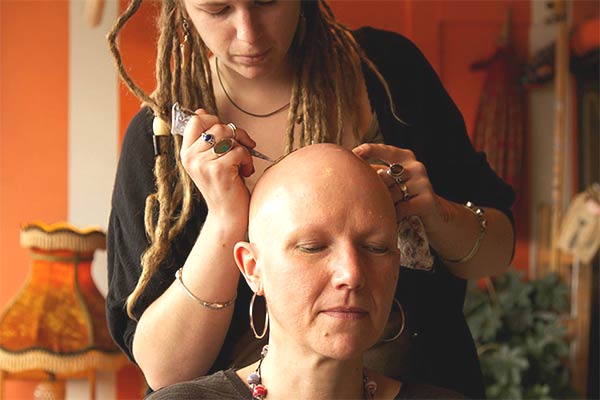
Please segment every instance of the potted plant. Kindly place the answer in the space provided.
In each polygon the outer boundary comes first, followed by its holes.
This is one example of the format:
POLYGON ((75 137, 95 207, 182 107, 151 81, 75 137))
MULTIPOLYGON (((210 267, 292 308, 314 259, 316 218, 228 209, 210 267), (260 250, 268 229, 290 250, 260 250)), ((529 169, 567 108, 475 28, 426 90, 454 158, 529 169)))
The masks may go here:
POLYGON ((542 278, 528 281, 523 279, 522 273, 511 270, 502 276, 493 280, 486 280, 485 288, 474 286, 469 289, 465 303, 464 311, 470 328, 477 345, 488 399, 535 399, 572 398, 578 396, 571 387, 567 360, 569 352, 569 346, 565 325, 562 321, 567 304, 567 288, 556 275, 551 274, 542 278))

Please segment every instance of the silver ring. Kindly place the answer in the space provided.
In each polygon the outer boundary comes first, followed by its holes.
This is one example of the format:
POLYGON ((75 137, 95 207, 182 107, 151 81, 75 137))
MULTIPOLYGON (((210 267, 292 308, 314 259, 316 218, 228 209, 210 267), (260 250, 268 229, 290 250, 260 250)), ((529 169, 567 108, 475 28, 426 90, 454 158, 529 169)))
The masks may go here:
POLYGON ((220 139, 212 148, 213 154, 217 155, 219 157, 225 154, 231 150, 234 147, 235 143, 233 139, 231 138, 220 139))
POLYGON ((410 197, 410 195, 408 191, 407 185, 403 183, 399 183, 398 185, 403 195, 403 197, 401 200, 401 201, 405 201, 409 199, 410 197))
POLYGON ((232 122, 231 122, 226 125, 232 130, 232 138, 235 139, 236 139, 236 132, 237 128, 235 124, 232 122))
POLYGON ((200 139, 207 143, 212 147, 216 144, 215 143, 214 135, 211 134, 206 132, 203 132, 200 137, 200 139))
POLYGON ((401 184, 403 181, 402 177, 405 171, 405 169, 401 164, 397 163, 394 163, 389 165, 387 171, 386 169, 386 173, 397 183, 395 184, 401 184))

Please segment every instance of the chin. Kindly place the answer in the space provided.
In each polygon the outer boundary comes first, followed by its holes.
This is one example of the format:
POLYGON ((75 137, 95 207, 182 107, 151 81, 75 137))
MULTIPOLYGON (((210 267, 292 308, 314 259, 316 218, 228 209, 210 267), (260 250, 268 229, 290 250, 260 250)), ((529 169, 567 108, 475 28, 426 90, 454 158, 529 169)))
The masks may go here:
POLYGON ((339 360, 349 360, 358 358, 362 358, 365 352, 376 343, 377 339, 369 337, 368 338, 363 335, 359 336, 339 335, 335 335, 339 337, 324 338, 320 341, 318 351, 323 355, 329 358, 339 360))
POLYGON ((229 67, 233 69, 237 74, 247 79, 258 79, 267 77, 277 71, 278 67, 283 61, 273 54, 268 54, 264 59, 255 63, 251 62, 239 62, 234 59, 230 61, 229 67))
POLYGON ((243 66, 235 70, 242 77, 249 80, 258 79, 268 76, 269 72, 265 68, 249 67, 243 66))
POLYGON ((258 65, 236 65, 236 72, 241 76, 249 80, 255 79, 259 79, 267 77, 272 74, 273 74, 274 70, 271 65, 265 64, 265 65, 262 64, 258 65))

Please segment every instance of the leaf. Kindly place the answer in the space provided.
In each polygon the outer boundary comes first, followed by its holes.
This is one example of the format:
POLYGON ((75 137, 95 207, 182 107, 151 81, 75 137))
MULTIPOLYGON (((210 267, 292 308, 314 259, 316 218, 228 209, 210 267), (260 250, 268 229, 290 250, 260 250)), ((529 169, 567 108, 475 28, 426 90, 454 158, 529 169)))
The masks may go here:
POLYGON ((522 272, 511 270, 502 276, 493 280, 495 301, 491 300, 491 294, 476 287, 471 287, 467 294, 464 310, 469 326, 477 343, 487 396, 492 399, 535 399, 572 398, 576 396, 569 382, 570 374, 564 362, 569 353, 569 345, 566 335, 566 329, 558 315, 567 306, 568 294, 567 288, 554 274, 536 280, 524 281, 522 272))
POLYGON ((542 278, 531 282, 533 289, 532 295, 536 310, 543 310, 556 312, 560 312, 564 311, 567 305, 567 299, 568 291, 566 286, 559 278, 556 274, 550 274, 542 278))
POLYGON ((495 340, 497 332, 502 325, 499 309, 493 308, 489 302, 486 303, 481 303, 478 308, 471 310, 471 312, 467 319, 468 324, 473 336, 474 340, 479 343, 484 344, 495 340))

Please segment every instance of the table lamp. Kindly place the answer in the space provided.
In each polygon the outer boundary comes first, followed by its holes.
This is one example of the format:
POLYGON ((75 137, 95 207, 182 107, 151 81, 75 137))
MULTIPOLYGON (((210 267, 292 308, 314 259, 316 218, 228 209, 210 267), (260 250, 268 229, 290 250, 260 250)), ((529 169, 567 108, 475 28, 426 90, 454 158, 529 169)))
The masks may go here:
POLYGON ((128 362, 110 337, 105 320, 105 301, 95 285, 90 271, 95 249, 106 249, 106 235, 101 229, 91 228, 79 229, 67 223, 47 224, 36 222, 23 225, 20 232, 20 245, 31 250, 30 272, 22 289, 9 303, 0 314, 0 397, 1 399, 4 379, 33 379, 41 381, 34 393, 34 398, 58 399, 64 397, 66 378, 86 378, 90 380, 89 399, 95 399, 96 371, 116 371, 128 362))

